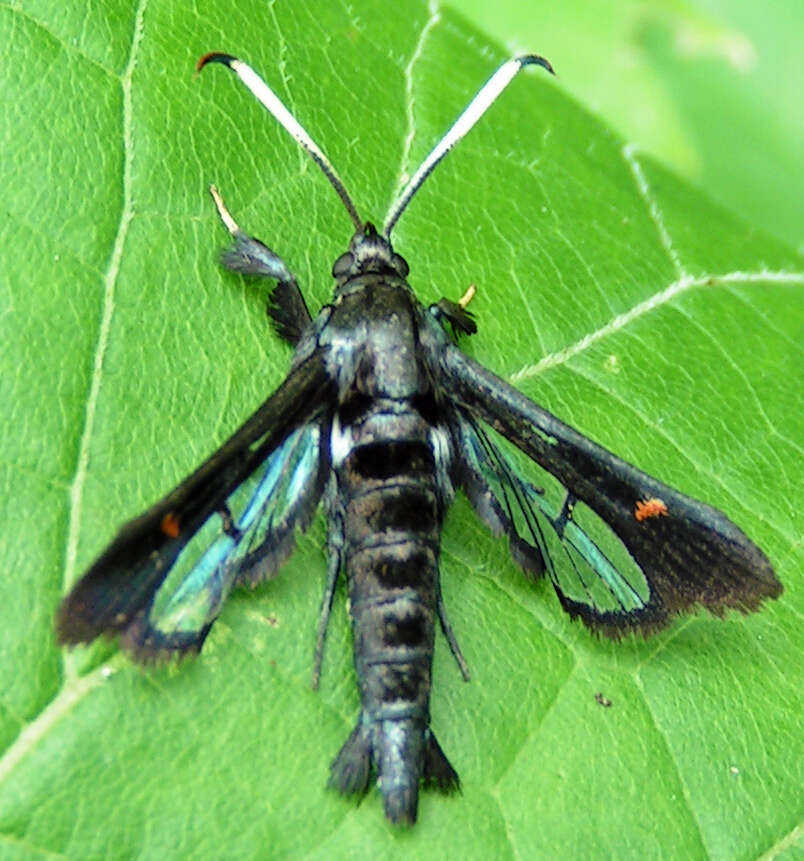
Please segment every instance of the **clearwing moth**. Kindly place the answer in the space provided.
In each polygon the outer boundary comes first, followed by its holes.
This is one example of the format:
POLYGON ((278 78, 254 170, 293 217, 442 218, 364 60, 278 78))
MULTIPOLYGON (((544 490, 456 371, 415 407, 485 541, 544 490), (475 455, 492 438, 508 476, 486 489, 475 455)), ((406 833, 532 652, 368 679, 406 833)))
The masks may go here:
POLYGON ((442 602, 438 563, 442 520, 456 489, 463 490, 478 515, 497 535, 506 534, 515 560, 531 577, 548 576, 564 609, 594 631, 611 637, 657 631, 677 614, 701 606, 720 617, 730 607, 747 613, 783 591, 765 555, 721 512, 661 483, 593 443, 459 350, 456 337, 477 331, 468 305, 473 288, 457 303, 446 299, 424 308, 407 282, 408 264, 391 246, 391 230, 430 172, 473 126, 521 69, 534 64, 553 72, 547 60, 531 54, 508 61, 494 73, 417 170, 390 209, 381 233, 361 217, 329 160, 251 67, 227 54, 212 53, 199 60, 198 70, 213 62, 227 66, 316 162, 345 206, 355 230, 347 251, 333 263, 334 299, 312 319, 293 273, 278 254, 239 227, 213 185, 210 192, 234 244, 221 256, 224 268, 275 280, 267 310, 279 335, 296 347, 288 376, 238 431, 176 488, 123 528, 60 604, 55 625, 62 644, 88 643, 100 635, 115 636, 135 659, 146 662, 199 651, 231 588, 271 578, 293 549, 295 530, 307 528, 320 502, 327 516, 329 565, 316 640, 313 679, 318 684, 326 629, 336 583, 343 570, 347 583, 361 711, 355 728, 332 764, 330 784, 342 793, 362 795, 376 776, 389 821, 414 823, 422 782, 450 793, 460 782, 429 726, 430 681, 436 618, 466 680, 470 676, 442 602), (492 434, 498 434, 530 458, 538 487, 523 478, 492 434))

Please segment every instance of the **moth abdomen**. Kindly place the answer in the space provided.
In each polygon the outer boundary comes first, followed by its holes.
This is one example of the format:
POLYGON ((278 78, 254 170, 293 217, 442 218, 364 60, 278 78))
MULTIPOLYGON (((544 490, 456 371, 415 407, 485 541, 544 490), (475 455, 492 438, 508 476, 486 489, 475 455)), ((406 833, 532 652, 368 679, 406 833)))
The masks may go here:
POLYGON ((438 552, 444 508, 452 489, 439 481, 448 470, 435 440, 439 431, 423 417, 411 399, 375 399, 340 428, 343 456, 336 471, 339 503, 344 530, 345 557, 354 641, 354 657, 362 704, 359 723, 332 765, 331 785, 346 793, 366 791, 372 770, 377 775, 386 815, 393 822, 415 822, 420 781, 424 779, 448 790, 457 787, 457 777, 429 731, 429 698, 438 601, 438 552))

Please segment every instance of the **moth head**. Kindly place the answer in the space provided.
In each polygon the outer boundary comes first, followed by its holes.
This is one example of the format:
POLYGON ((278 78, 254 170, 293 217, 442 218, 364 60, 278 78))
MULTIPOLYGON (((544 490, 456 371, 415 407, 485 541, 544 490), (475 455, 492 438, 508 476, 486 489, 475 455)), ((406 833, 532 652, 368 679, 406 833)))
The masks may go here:
POLYGON ((394 252, 389 239, 378 233, 372 222, 366 222, 354 235, 350 241, 349 250, 335 261, 332 272, 339 285, 351 278, 361 274, 371 273, 387 275, 395 275, 403 279, 407 277, 409 267, 404 258, 394 252))

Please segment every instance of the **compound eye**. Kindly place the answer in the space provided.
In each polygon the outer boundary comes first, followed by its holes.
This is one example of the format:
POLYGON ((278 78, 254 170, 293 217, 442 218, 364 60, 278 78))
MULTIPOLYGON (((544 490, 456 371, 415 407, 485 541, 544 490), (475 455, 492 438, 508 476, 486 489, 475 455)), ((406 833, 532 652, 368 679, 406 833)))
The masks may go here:
POLYGON ((348 275, 354 263, 354 257, 352 253, 346 252, 339 257, 334 263, 332 269, 333 277, 340 278, 348 275))
POLYGON ((409 272, 409 267, 406 260, 401 255, 394 253, 392 259, 392 264, 402 278, 406 278, 409 272))

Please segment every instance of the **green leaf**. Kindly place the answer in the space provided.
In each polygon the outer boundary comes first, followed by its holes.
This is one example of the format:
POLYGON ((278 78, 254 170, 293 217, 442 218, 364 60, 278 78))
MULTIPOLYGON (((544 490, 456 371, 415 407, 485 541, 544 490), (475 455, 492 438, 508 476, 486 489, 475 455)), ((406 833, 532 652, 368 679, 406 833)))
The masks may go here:
POLYGON ((223 68, 191 73, 200 54, 219 49, 249 58, 328 153, 366 217, 381 220, 398 186, 505 55, 450 13, 403 1, 379 17, 373 5, 237 3, 206 6, 203 16, 162 3, 59 10, 41 2, 0 8, 3 160, 1 386, 4 623, 0 632, 0 830, 6 857, 385 857, 408 849, 419 857, 598 856, 754 857, 800 844, 804 748, 800 727, 802 700, 801 408, 804 261, 794 251, 720 210, 652 160, 640 157, 540 72, 524 73, 428 182, 398 226, 395 246, 411 262, 411 283, 425 303, 477 283, 479 334, 466 349, 564 420, 660 478, 723 509, 769 554, 787 591, 752 618, 690 618, 650 641, 599 642, 563 615, 548 587, 528 582, 459 498, 444 531, 442 577, 447 606, 474 676, 464 685, 443 641, 436 644, 432 724, 464 783, 459 798, 423 793, 416 829, 396 831, 384 822, 376 790, 359 807, 325 790, 329 763, 353 726, 359 708, 343 590, 336 597, 320 692, 310 691, 314 634, 325 570, 323 521, 318 519, 276 581, 232 597, 199 659, 174 667, 141 671, 105 645, 66 654, 54 645, 51 618, 61 596, 125 520, 168 490, 231 433, 282 379, 290 356, 264 319, 265 289, 218 270, 215 253, 227 239, 206 192, 214 180, 239 221, 286 257, 314 308, 329 300, 330 267, 351 236, 348 218, 318 170, 223 68))
POLYGON ((512 51, 533 50, 548 52, 565 86, 631 140, 662 159, 746 219, 798 247, 804 249, 804 172, 800 168, 804 137, 804 66, 800 59, 804 30, 804 8, 798 0, 757 3, 752 0, 577 0, 540 4, 537 13, 529 0, 461 0, 460 12, 512 51))

